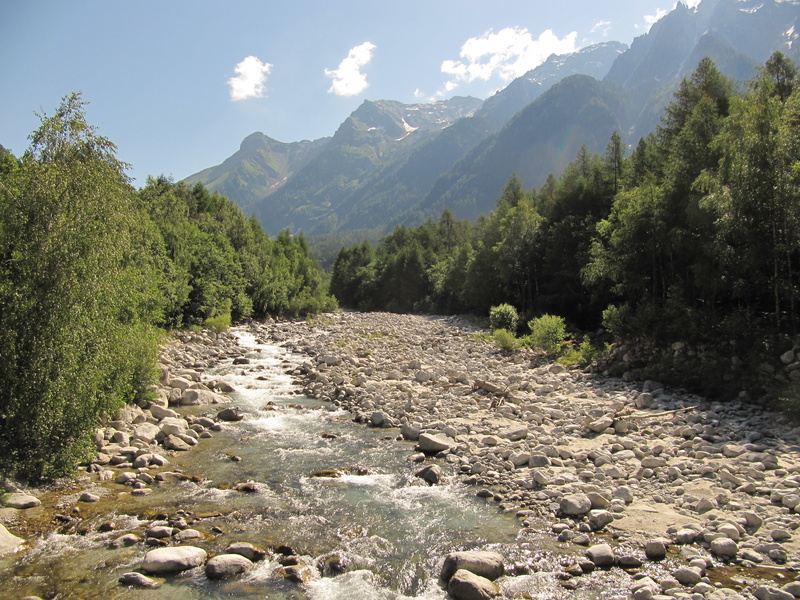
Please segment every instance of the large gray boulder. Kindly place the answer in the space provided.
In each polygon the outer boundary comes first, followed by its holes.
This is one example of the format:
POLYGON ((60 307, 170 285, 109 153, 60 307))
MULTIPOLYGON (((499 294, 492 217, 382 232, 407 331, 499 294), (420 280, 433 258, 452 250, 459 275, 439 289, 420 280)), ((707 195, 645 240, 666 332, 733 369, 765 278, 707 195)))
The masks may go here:
POLYGON ((415 476, 420 478, 432 485, 439 483, 443 476, 442 468, 437 465, 429 465, 415 473, 415 476))
POLYGON ((189 428, 187 421, 181 418, 166 417, 161 420, 159 424, 161 432, 166 436, 185 432, 189 428))
POLYGON ((13 492, 2 497, 2 502, 6 507, 18 509, 25 509, 37 507, 41 505, 41 501, 37 498, 31 495, 21 492, 13 492))
POLYGON ((161 406, 157 404, 151 404, 149 408, 150 412, 152 416, 160 421, 166 418, 180 418, 180 415, 175 411, 171 409, 161 406))
POLYGON ((188 451, 192 447, 181 438, 176 435, 168 435, 165 439, 163 443, 165 448, 177 451, 188 451))
POLYGON ((455 441, 451 438, 445 435, 439 435, 427 433, 423 433, 419 435, 418 442, 418 447, 421 452, 439 452, 448 450, 456 445, 455 441))
POLYGON ((456 600, 487 600, 496 597, 500 595, 500 589, 494 582, 464 569, 460 569, 454 573, 448 584, 448 593, 456 600))
POLYGON ((194 405, 216 404, 226 399, 206 389, 187 389, 183 391, 180 402, 181 406, 194 405))
POLYGON ((24 539, 14 535, 8 531, 2 523, 0 523, 0 556, 17 550, 19 546, 25 542, 24 539))
POLYGON ((134 587, 150 589, 154 589, 162 586, 161 582, 152 579, 140 573, 130 572, 122 575, 118 581, 120 585, 134 587))
POLYGON ((240 421, 244 419, 244 414, 239 407, 228 407, 218 412, 217 419, 221 421, 232 422, 240 421))
POLYGON ((440 576, 445 581, 449 581, 452 576, 459 570, 466 570, 470 572, 493 581, 504 574, 504 564, 502 555, 496 552, 490 551, 462 551, 448 554, 445 559, 440 576))
POLYGON ((132 436, 133 440, 139 440, 149 444, 153 443, 161 429, 155 424, 145 422, 138 425, 134 428, 132 436))
POLYGON ((210 579, 224 579, 244 573, 253 567, 253 562, 241 554, 235 553, 225 554, 216 556, 208 560, 205 568, 206 576, 210 579))
POLYGON ((194 568, 201 565, 206 561, 207 555, 206 551, 200 548, 191 546, 179 546, 177 547, 171 547, 159 548, 152 550, 147 553, 141 566, 141 570, 150 573, 155 573, 178 572, 194 568))
POLYGON ((225 552, 227 554, 238 554, 252 561, 258 561, 264 559, 266 555, 266 551, 248 542, 234 542, 228 546, 225 552))
POLYGON ((401 434, 404 439, 412 441, 417 441, 420 435, 421 427, 419 423, 413 422, 408 422, 401 425, 401 434))
POLYGON ((596 567, 605 568, 612 567, 616 561, 616 557, 613 548, 608 544, 603 543, 592 546, 586 551, 586 555, 596 567))
POLYGON ((576 494, 571 494, 563 497, 560 502, 560 510, 565 515, 573 516, 587 514, 592 508, 592 503, 588 495, 581 493, 576 494))

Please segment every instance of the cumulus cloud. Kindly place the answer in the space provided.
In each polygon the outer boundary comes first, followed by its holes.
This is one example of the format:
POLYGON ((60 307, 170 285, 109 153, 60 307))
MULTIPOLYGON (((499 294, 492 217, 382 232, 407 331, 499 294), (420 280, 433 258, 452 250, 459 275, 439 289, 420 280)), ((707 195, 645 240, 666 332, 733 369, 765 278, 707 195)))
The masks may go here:
POLYGON ((234 70, 236 75, 228 80, 228 84, 230 87, 230 96, 232 101, 237 101, 249 98, 258 98, 264 96, 266 79, 272 68, 272 64, 260 61, 256 56, 248 56, 236 65, 234 70))
POLYGON ((327 92, 342 96, 352 96, 360 94, 369 86, 365 74, 360 70, 371 61, 375 45, 368 41, 351 49, 345 59, 339 64, 338 68, 333 70, 325 69, 324 74, 332 79, 332 84, 327 92))
POLYGON ((480 36, 468 39, 462 46, 460 52, 460 60, 445 60, 441 66, 441 71, 451 78, 445 84, 445 91, 450 92, 461 83, 479 80, 486 81, 496 75, 504 81, 509 81, 523 74, 544 62, 550 54, 563 54, 576 51, 577 32, 571 32, 563 38, 559 39, 552 30, 545 30, 536 40, 526 28, 511 27, 503 29, 496 33, 490 30, 480 36))
POLYGON ((644 15, 644 21, 645 23, 643 28, 645 31, 649 31, 653 24, 660 20, 660 19, 666 15, 668 11, 665 9, 657 9, 655 14, 649 15, 644 15))

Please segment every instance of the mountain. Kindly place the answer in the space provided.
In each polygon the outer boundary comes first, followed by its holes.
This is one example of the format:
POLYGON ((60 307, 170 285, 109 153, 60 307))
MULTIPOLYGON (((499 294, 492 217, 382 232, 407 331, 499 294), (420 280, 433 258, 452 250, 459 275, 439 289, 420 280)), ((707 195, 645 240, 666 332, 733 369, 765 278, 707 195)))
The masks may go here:
POLYGON ((191 184, 201 181, 210 189, 219 191, 259 218, 265 228, 273 234, 286 227, 315 235, 337 231, 361 229, 384 230, 406 220, 417 221, 428 216, 427 210, 418 208, 439 177, 447 172, 481 142, 500 130, 510 118, 566 76, 581 72, 601 79, 627 46, 616 41, 591 46, 567 55, 552 55, 541 65, 522 76, 484 102, 471 98, 457 98, 432 104, 408 105, 391 101, 364 102, 339 128, 333 137, 313 142, 300 142, 301 146, 277 142, 259 133, 247 137, 239 151, 220 165, 196 173, 185 180, 191 184))
POLYGON ((619 56, 604 80, 624 89, 634 107, 638 109, 630 125, 632 141, 655 129, 664 106, 669 103, 682 78, 690 75, 701 59, 707 56, 713 60, 721 72, 735 80, 743 82, 756 75, 756 67, 763 64, 776 51, 781 51, 796 61, 800 58, 800 46, 797 42, 800 16, 800 4, 795 0, 703 0, 694 10, 679 2, 673 10, 653 25, 648 33, 636 38, 628 51, 619 56))
POLYGON ((592 45, 572 53, 561 55, 552 55, 543 63, 532 70, 514 80, 505 88, 486 100, 476 114, 487 118, 498 131, 517 113, 557 83, 570 75, 583 74, 602 81, 618 57, 628 49, 628 45, 618 42, 605 42, 592 45))
POLYGON ((282 185, 295 173, 301 169, 326 146, 330 138, 323 138, 319 140, 284 143, 275 140, 257 131, 245 138, 241 144, 239 150, 221 164, 204 170, 185 179, 190 184, 201 182, 212 191, 217 191, 233 200, 246 212, 250 212, 253 206, 282 185))
POLYGON ((665 106, 671 101, 683 78, 690 76, 703 56, 711 56, 722 73, 740 82, 751 79, 774 51, 779 50, 794 57, 800 49, 795 31, 800 15, 800 3, 796 0, 703 0, 695 10, 682 3, 652 26, 648 33, 636 38, 629 49, 618 55, 600 87, 574 81, 554 86, 512 119, 500 133, 484 141, 438 180, 416 212, 433 216, 446 206, 457 216, 473 218, 492 209, 509 176, 516 172, 526 187, 541 186, 549 173, 559 174, 584 143, 589 152, 603 152, 614 129, 620 131, 626 143, 632 145, 642 136, 656 129, 665 106))
POLYGON ((560 173, 576 156, 584 144, 589 152, 603 152, 614 132, 622 129, 627 120, 628 105, 619 88, 585 75, 573 75, 563 80, 512 118, 500 132, 482 142, 437 181, 420 206, 423 213, 436 214, 448 207, 457 218, 473 219, 492 210, 503 187, 512 173, 516 173, 526 188, 541 185, 550 173, 560 173))
POLYGON ((394 101, 366 101, 345 120, 323 150, 281 187, 261 201, 254 209, 255 214, 270 232, 287 228, 313 234, 327 233, 341 229, 349 211, 354 205, 353 196, 382 173, 391 164, 404 159, 415 149, 453 123, 473 113, 481 103, 477 98, 457 97, 442 102, 409 105, 394 101))
POLYGON ((721 72, 740 82, 750 79, 776 49, 799 61, 800 0, 704 0, 694 9, 680 3, 628 47, 615 42, 594 45, 568 55, 553 56, 482 103, 474 98, 456 98, 431 104, 405 104, 388 100, 366 101, 343 122, 332 138, 284 145, 258 133, 248 137, 238 152, 219 166, 199 172, 186 181, 199 181, 225 194, 260 219, 265 229, 273 234, 286 227, 313 235, 357 230, 383 232, 402 222, 412 225, 449 207, 457 216, 473 218, 492 209, 508 177, 515 171, 527 187, 541 186, 550 172, 558 176, 583 144, 591 152, 603 152, 614 129, 619 131, 629 146, 658 126, 661 114, 683 78, 689 76, 703 57, 710 56, 721 72))

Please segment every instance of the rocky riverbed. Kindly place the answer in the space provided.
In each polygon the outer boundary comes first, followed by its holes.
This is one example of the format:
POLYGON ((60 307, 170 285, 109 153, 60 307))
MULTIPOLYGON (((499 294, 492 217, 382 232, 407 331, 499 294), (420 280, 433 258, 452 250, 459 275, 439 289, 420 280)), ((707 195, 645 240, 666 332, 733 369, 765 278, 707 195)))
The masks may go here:
MULTIPOLYGON (((564 554, 547 568, 565 592, 595 588, 589 573, 602 569, 625 573, 629 595, 635 599, 756 597, 760 600, 800 597, 800 584, 793 583, 800 563, 800 430, 782 417, 736 399, 712 401, 666 388, 653 381, 633 383, 555 365, 530 349, 505 353, 481 336, 482 331, 463 318, 339 312, 304 321, 253 323, 245 327, 260 342, 279 345, 306 358, 284 364, 304 394, 347 410, 355 421, 387 433, 383 443, 408 445, 408 469, 433 486, 456 479, 495 510, 517 516, 521 541, 534 533, 546 534, 564 554)), ((188 474, 171 464, 243 416, 227 395, 234 387, 208 374, 215 365, 226 361, 250 368, 233 334, 178 334, 162 352, 163 374, 154 401, 124 410, 96 433, 97 457, 79 478, 47 490, 34 490, 6 481, 5 508, 0 509, 0 555, 25 554, 24 541, 54 530, 84 536, 92 509, 108 498, 148 496, 150 492, 203 474, 188 474)), ((225 521, 177 510, 117 531, 119 519, 98 520, 110 548, 131 548, 133 568, 120 579, 121 589, 149 589, 162 573, 203 569, 208 579, 236 578, 266 556, 275 559, 274 575, 301 584, 332 572, 330 561, 294 556, 291 548, 225 541, 225 521), (141 546, 152 548, 142 558, 141 546)), ((541 567, 532 561, 509 562, 490 552, 447 558, 442 576, 454 598, 532 597, 521 582, 541 567)), ((259 485, 245 480, 236 486, 245 494, 259 485)), ((235 463, 237 449, 230 447, 229 460, 235 463)))
MULTIPOLYGON (((433 454, 443 469, 476 487, 478 495, 519 516, 522 526, 545 526, 564 544, 586 546, 588 560, 595 566, 637 567, 676 552, 687 563, 655 580, 644 575, 632 590, 633 597, 717 597, 750 592, 762 599, 800 597, 800 585, 791 583, 800 564, 800 429, 783 417, 737 399, 713 401, 667 388, 654 381, 631 383, 549 363, 532 351, 503 352, 480 336, 481 331, 463 318, 398 315, 379 313, 338 313, 320 317, 309 323, 277 323, 254 326, 259 337, 284 341, 289 348, 310 357, 295 374, 306 395, 331 401, 353 413, 355 419, 374 427, 390 428, 406 439, 417 440, 419 451, 408 458, 421 463, 433 454), (727 576, 713 581, 705 570, 714 565, 727 576), (768 584, 757 578, 767 573, 774 581, 768 584)), ((573 573, 593 568, 582 563, 573 573)))

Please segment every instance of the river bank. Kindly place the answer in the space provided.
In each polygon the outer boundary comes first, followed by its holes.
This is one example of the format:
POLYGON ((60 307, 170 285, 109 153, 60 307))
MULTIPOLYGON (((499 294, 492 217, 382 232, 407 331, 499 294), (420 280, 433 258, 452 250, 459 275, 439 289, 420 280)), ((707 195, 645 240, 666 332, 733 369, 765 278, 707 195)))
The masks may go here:
MULTIPOLYGON (((440 502, 453 513, 457 495, 472 495, 494 512, 515 518, 518 539, 503 542, 507 575, 496 584, 504 597, 529 597, 537 576, 546 576, 553 589, 596 596, 607 582, 594 570, 600 566, 614 579, 614 597, 652 598, 794 597, 793 579, 800 564, 798 521, 800 458, 797 429, 774 414, 740 402, 715 402, 665 389, 656 382, 630 383, 552 365, 530 350, 507 354, 483 340, 477 328, 460 318, 338 312, 306 321, 253 323, 237 330, 261 344, 283 348, 266 369, 261 352, 244 349, 233 334, 181 334, 163 350, 164 371, 156 399, 145 407, 131 408, 97 432, 98 456, 77 479, 50 490, 19 490, 41 498, 41 506, 0 509, 0 517, 10 531, 26 539, 90 540, 101 564, 112 561, 106 548, 128 553, 113 563, 132 572, 121 586, 112 577, 97 597, 140 597, 132 590, 147 590, 147 549, 197 546, 211 558, 204 567, 186 566, 194 586, 207 586, 222 564, 266 578, 288 577, 290 589, 344 579, 323 577, 353 571, 363 548, 349 558, 336 527, 324 524, 353 491, 347 486, 379 486, 378 495, 406 494, 408 488, 426 504, 440 502), (302 504, 303 529, 321 531, 319 540, 298 555, 277 551, 297 536, 297 502, 280 495, 287 487, 291 493, 344 494, 318 514, 302 504), (253 443, 270 437, 282 463, 315 449, 328 461, 310 478, 306 461, 277 477, 278 464, 263 461, 253 443), (367 438, 335 460, 335 451, 349 434, 342 419, 359 423, 367 438), (400 463, 392 478, 368 464, 381 452, 400 463), (301 444, 283 437, 288 419, 309 434, 301 444), (270 565, 260 570, 229 554, 270 565), (277 401, 263 402, 257 393, 279 394, 277 401), (274 520, 264 520, 264 502, 275 512, 274 520), (192 463, 193 450, 210 459, 192 463)), ((428 524, 412 521, 400 538, 419 537, 424 548, 439 534, 428 524)), ((229 597, 250 597, 253 580, 244 578, 239 588, 212 589, 229 597)), ((423 578, 427 587, 411 597, 443 597, 429 571, 423 578)), ((376 505, 372 530, 387 526, 387 515, 397 507, 376 505)), ((358 544, 366 525, 349 523, 346 543, 358 544)), ((430 572, 445 558, 435 553, 427 559, 430 572)), ((492 536, 481 534, 471 542, 477 550, 492 536)), ((43 597, 69 597, 52 585, 43 597)), ((460 507, 467 520, 477 517, 472 506, 460 507)), ((0 568, 13 563, 14 552, 0 560, 0 568)), ((16 579, 25 580, 27 569, 15 569, 16 579)))

